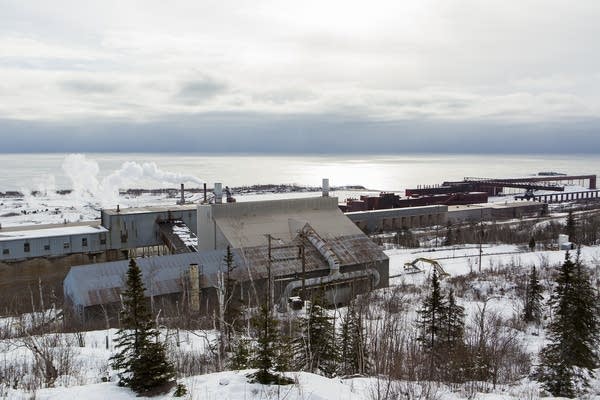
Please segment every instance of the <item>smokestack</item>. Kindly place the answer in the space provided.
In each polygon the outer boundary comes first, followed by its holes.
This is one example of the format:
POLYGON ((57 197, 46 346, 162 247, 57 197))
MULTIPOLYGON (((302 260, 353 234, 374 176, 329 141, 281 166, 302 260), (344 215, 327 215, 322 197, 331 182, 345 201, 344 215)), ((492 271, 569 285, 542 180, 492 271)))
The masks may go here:
POLYGON ((181 193, 180 204, 183 205, 185 204, 184 191, 184 183, 181 183, 181 193))
POLYGON ((222 202, 222 194, 223 196, 222 189, 222 183, 214 183, 214 187, 213 191, 215 198, 215 204, 221 204, 222 202))
POLYGON ((329 179, 327 178, 323 178, 322 181, 322 197, 329 197, 329 179))
POLYGON ((189 295, 190 303, 190 309, 193 311, 199 311, 200 307, 200 292, 199 271, 198 264, 190 264, 189 269, 189 283, 190 291, 189 295))
POLYGON ((205 182, 203 185, 204 201, 205 205, 207 202, 207 185, 205 182))

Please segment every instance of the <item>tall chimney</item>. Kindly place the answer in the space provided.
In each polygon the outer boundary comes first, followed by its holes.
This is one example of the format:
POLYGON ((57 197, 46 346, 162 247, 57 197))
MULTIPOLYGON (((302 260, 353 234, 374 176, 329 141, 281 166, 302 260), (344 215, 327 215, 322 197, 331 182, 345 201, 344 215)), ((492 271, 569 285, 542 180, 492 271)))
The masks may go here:
POLYGON ((322 181, 322 197, 329 197, 329 179, 327 178, 323 178, 322 181))
POLYGON ((181 195, 180 204, 183 205, 185 204, 184 191, 184 183, 181 183, 181 195))
POLYGON ((207 202, 207 185, 205 182, 203 185, 204 201, 205 205, 207 202))
POLYGON ((214 183, 214 188, 213 190, 215 198, 215 204, 221 204, 222 202, 222 194, 223 196, 222 189, 222 183, 214 183))
POLYGON ((199 311, 200 307, 200 292, 199 271, 198 264, 192 263, 189 267, 189 284, 190 290, 189 294, 190 308, 193 312, 199 311))

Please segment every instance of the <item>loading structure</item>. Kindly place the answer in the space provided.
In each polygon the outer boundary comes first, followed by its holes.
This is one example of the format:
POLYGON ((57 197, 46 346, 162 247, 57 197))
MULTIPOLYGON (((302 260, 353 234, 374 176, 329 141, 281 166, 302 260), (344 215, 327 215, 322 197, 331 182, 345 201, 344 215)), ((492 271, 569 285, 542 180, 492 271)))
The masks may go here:
POLYGON ((569 184, 577 183, 582 186, 586 186, 591 190, 597 189, 597 179, 596 175, 574 175, 546 174, 528 177, 516 178, 494 178, 466 177, 461 181, 447 181, 439 185, 419 187, 411 189, 406 189, 405 194, 409 197, 429 196, 456 193, 479 192, 485 192, 489 195, 494 196, 502 192, 504 188, 511 188, 522 189, 532 192, 535 190, 556 191, 564 191, 564 185, 569 184))

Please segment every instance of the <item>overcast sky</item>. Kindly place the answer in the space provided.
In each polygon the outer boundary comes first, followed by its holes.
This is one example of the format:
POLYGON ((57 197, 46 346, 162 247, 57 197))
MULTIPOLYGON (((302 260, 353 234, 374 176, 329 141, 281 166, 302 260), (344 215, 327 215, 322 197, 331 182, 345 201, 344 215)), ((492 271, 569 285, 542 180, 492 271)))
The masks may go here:
POLYGON ((299 1, 160 1, 0 0, 0 151, 210 151, 345 152, 442 151, 558 151, 587 152, 600 150, 600 1, 507 0, 299 1))

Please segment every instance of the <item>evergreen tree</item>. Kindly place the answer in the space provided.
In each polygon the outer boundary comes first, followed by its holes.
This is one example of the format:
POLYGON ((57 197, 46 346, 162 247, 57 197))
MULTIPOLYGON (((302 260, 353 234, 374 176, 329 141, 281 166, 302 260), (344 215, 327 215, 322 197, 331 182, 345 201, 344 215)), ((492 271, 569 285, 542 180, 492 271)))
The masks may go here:
POLYGON ((540 356, 541 362, 537 372, 538 378, 543 384, 545 388, 555 396, 574 397, 578 395, 586 388, 593 369, 598 367, 598 357, 595 351, 598 343, 598 327, 596 298, 586 273, 580 262, 573 263, 567 251, 565 262, 561 265, 556 282, 556 287, 550 299, 550 304, 553 310, 554 317, 548 328, 548 338, 551 342, 542 349, 540 356))
POLYGON ((453 382, 457 382, 464 378, 464 371, 466 360, 466 352, 464 338, 464 325, 465 313, 464 308, 456 303, 453 290, 450 290, 447 297, 447 305, 442 309, 440 343, 438 351, 443 359, 443 363, 446 367, 443 375, 449 380, 453 382))
POLYGON ((567 219, 565 228, 565 232, 569 237, 569 241, 573 242, 577 242, 576 238, 577 230, 577 223, 574 216, 572 211, 569 211, 567 219))
POLYGON ((525 296, 525 303, 523 313, 523 320, 528 323, 533 322, 538 323, 541 321, 542 309, 542 301, 543 297, 542 294, 543 288, 540 284, 535 266, 533 266, 531 270, 527 284, 525 296))
POLYGON ((274 362, 274 370, 278 372, 283 372, 291 370, 291 366, 293 359, 293 345, 292 338, 286 335, 280 335, 279 340, 278 348, 276 354, 274 362))
POLYGON ((458 349, 464 345, 464 321, 465 315, 464 308, 456 303, 453 291, 452 289, 448 294, 447 306, 442 311, 441 324, 443 328, 442 334, 444 345, 449 352, 452 352, 458 349))
POLYGON ((158 331, 153 328, 153 322, 144 297, 144 288, 141 272, 134 259, 130 259, 125 290, 122 294, 123 300, 123 309, 121 313, 121 329, 117 332, 115 340, 118 353, 111 358, 112 368, 119 370, 119 384, 128 387, 139 393, 145 393, 157 388, 166 387, 174 378, 175 373, 172 364, 168 362, 164 345, 158 341, 158 331))
POLYGON ((361 374, 365 372, 367 355, 366 357, 365 329, 362 324, 362 321, 355 308, 354 304, 349 304, 346 316, 342 319, 341 330, 339 339, 340 345, 340 374, 346 375, 361 374))
POLYGON ((267 305, 262 305, 258 314, 252 321, 257 333, 257 347, 255 356, 253 360, 253 366, 259 370, 253 376, 256 381, 263 384, 268 384, 275 381, 276 376, 271 372, 274 366, 274 362, 276 355, 276 347, 279 340, 278 329, 278 321, 272 315, 271 311, 267 305))
POLYGON ((250 348, 250 340, 243 338, 238 338, 235 342, 233 348, 233 353, 231 358, 229 362, 229 368, 233 370, 240 370, 249 368, 250 366, 251 353, 250 348))
POLYGON ((221 331, 223 352, 230 349, 230 344, 235 333, 242 326, 241 311, 242 301, 236 294, 237 281, 233 278, 232 274, 236 267, 230 245, 227 247, 223 262, 225 265, 225 270, 223 280, 223 320, 221 324, 222 328, 221 331))
POLYGON ((252 366, 259 370, 250 376, 253 381, 264 384, 269 384, 273 383, 281 385, 291 384, 294 381, 273 372, 277 366, 278 358, 278 354, 277 350, 281 344, 278 328, 279 322, 273 315, 267 304, 260 307, 259 313, 252 321, 254 327, 257 333, 257 346, 255 354, 252 361, 252 366))
POLYGON ((300 325, 301 334, 295 341, 294 351, 299 368, 305 371, 322 374, 329 377, 334 376, 337 370, 338 354, 338 350, 335 344, 335 330, 332 318, 328 316, 319 299, 311 303, 306 317, 301 320, 300 325))
POLYGON ((574 355, 578 367, 591 371, 599 366, 599 359, 596 350, 599 343, 599 327, 600 329, 598 298, 591 282, 591 280, 586 268, 582 263, 580 259, 580 248, 578 248, 575 264, 574 279, 574 285, 573 312, 572 316, 573 324, 573 329, 577 334, 579 341, 575 342, 574 355))
POLYGON ((530 239, 529 244, 530 251, 534 251, 536 246, 536 243, 534 238, 533 235, 530 239))
POLYGON ((431 293, 424 299, 422 307, 418 312, 419 316, 418 326, 419 330, 419 335, 417 339, 420 343, 423 349, 428 355, 430 363, 428 372, 431 378, 436 368, 436 359, 440 354, 441 343, 441 338, 443 334, 443 321, 446 310, 446 305, 444 297, 441 291, 436 271, 434 270, 432 275, 431 284, 431 293))
POLYGON ((454 243, 454 234, 450 221, 448 221, 447 226, 447 231, 445 240, 443 244, 445 246, 452 246, 454 243))

